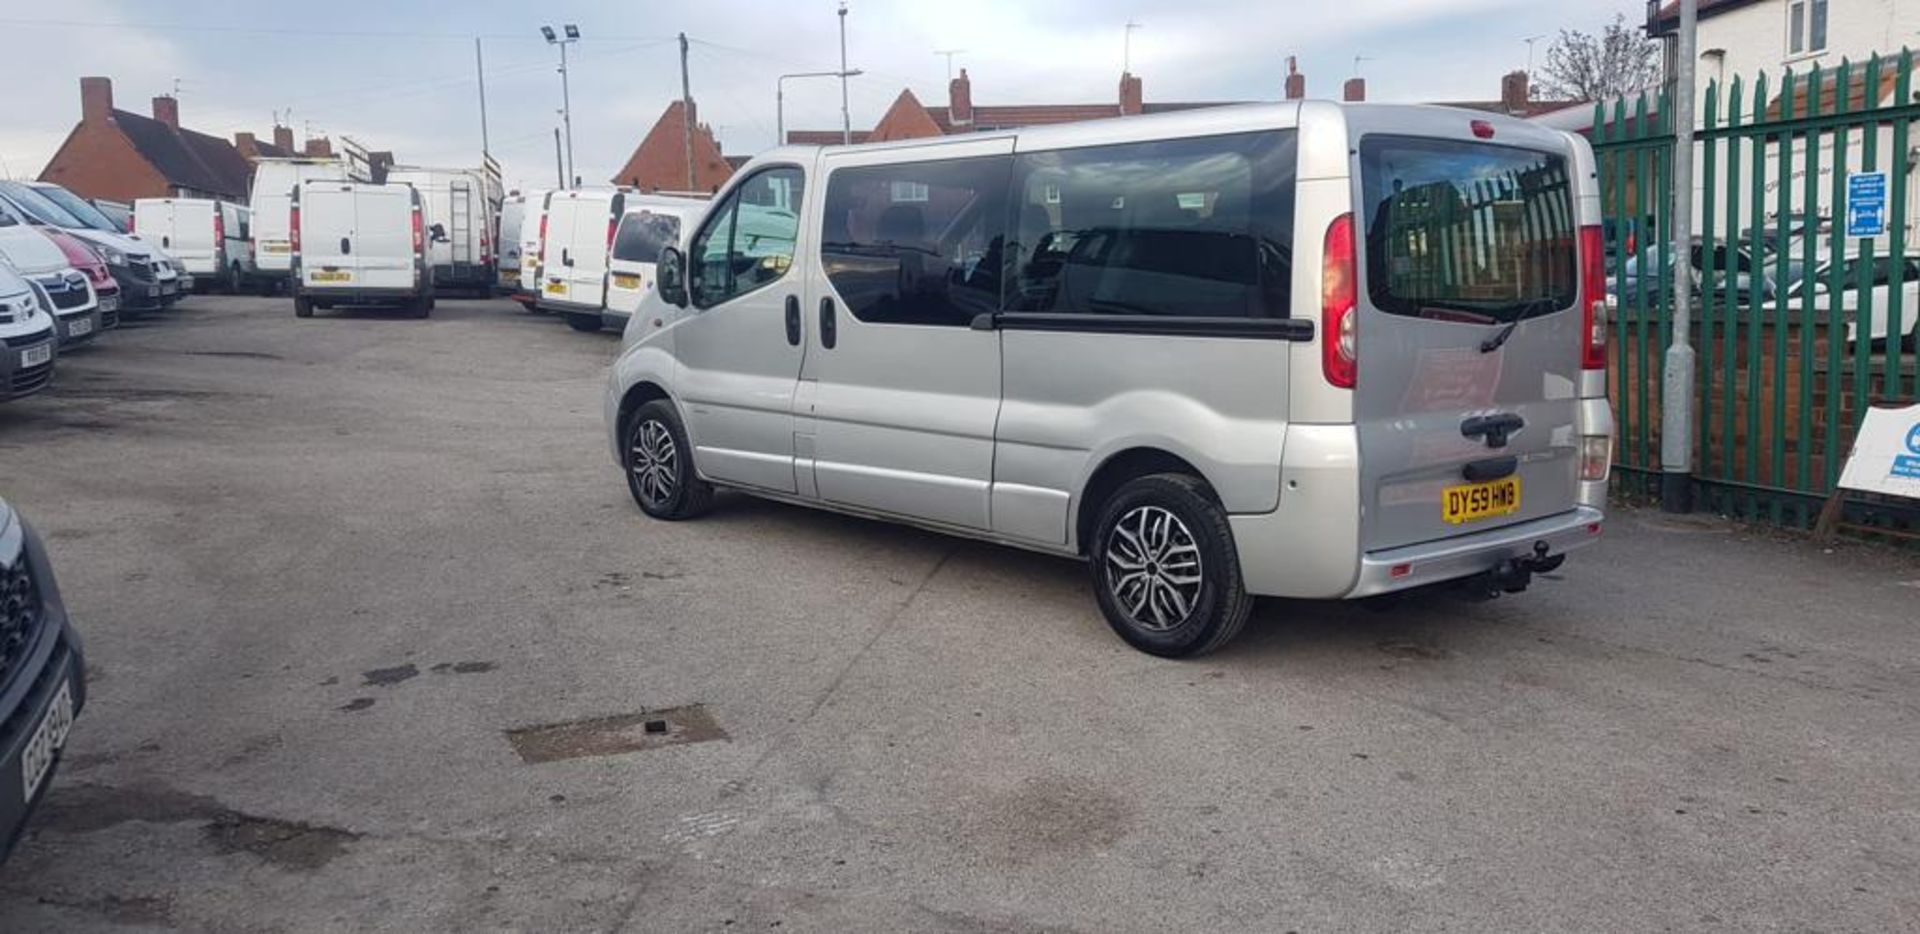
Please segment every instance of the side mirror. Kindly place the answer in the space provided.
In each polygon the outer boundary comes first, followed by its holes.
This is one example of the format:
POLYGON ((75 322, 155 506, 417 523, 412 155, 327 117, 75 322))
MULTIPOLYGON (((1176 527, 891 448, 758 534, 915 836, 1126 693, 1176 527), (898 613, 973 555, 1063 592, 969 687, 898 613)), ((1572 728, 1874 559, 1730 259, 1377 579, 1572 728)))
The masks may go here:
POLYGON ((449 238, 443 225, 439 223, 433 223, 429 229, 431 239, 435 242, 447 242, 449 238))
POLYGON ((686 282, 685 255, 676 247, 666 247, 661 251, 656 264, 656 282, 661 299, 671 305, 681 308, 687 307, 689 299, 686 282))

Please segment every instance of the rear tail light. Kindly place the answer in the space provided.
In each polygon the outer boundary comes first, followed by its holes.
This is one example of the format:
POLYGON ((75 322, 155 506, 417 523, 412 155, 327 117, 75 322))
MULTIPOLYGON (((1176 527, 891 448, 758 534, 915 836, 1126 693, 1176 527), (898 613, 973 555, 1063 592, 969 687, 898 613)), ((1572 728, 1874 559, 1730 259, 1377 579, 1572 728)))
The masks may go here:
POLYGON ((217 209, 213 216, 213 232, 215 247, 216 251, 220 249, 224 246, 225 237, 224 224, 224 218, 217 209))
POLYGON ((1355 250, 1352 214, 1341 214, 1330 225, 1325 235, 1322 266, 1322 336, 1323 376, 1330 385, 1340 388, 1354 388, 1357 375, 1357 336, 1355 250))
POLYGON ((411 212, 411 226, 412 248, 416 256, 424 253, 424 235, 422 214, 417 206, 411 212))
POLYGON ((607 226, 606 243, 606 247, 610 256, 615 238, 618 218, 610 218, 607 226))
POLYGON ((539 220, 538 235, 539 248, 538 257, 543 263, 547 246, 548 220, 547 216, 543 213, 539 220))
POLYGON ((291 251, 296 254, 301 253, 301 214, 299 206, 295 204, 290 210, 289 237, 291 251))
POLYGON ((1580 480, 1585 481, 1605 481, 1609 477, 1612 443, 1612 436, 1584 436, 1582 440, 1580 480))
POLYGON ((1580 234, 1582 337, 1582 368, 1588 370, 1604 370, 1607 366, 1606 330, 1607 324, 1607 301, 1604 268, 1604 242, 1602 228, 1597 225, 1581 227, 1580 234))
POLYGON ((129 213, 127 220, 127 233, 131 235, 136 232, 137 220, 137 216, 133 214, 129 213))

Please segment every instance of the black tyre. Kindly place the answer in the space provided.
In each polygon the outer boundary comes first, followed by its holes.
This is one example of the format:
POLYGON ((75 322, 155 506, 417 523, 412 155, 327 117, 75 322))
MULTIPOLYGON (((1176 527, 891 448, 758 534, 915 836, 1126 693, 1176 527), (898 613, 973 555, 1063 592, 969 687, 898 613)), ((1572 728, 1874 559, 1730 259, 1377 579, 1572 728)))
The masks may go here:
POLYGON ((432 298, 426 296, 417 296, 406 304, 405 308, 412 317, 424 319, 429 317, 433 306, 432 298))
POLYGON ((643 512, 654 518, 672 521, 694 518, 710 509, 714 494, 713 487, 698 477, 691 460, 691 447, 674 406, 666 400, 654 400, 643 405, 630 417, 625 430, 623 456, 630 493, 643 512))
POLYGON ((237 263, 230 266, 224 284, 225 290, 228 294, 237 295, 241 293, 244 287, 244 278, 240 267, 237 263))
POLYGON ((567 322, 574 330, 584 332, 596 332, 602 329, 602 318, 597 314, 567 313, 567 322))
POLYGON ((313 315, 314 305, 311 299, 303 296, 295 296, 294 301, 294 311, 297 318, 309 318, 313 315))
POLYGON ((1141 651, 1164 657, 1190 657, 1216 650, 1239 633, 1251 611, 1253 600, 1246 592, 1227 516, 1198 477, 1168 472, 1138 478, 1120 487, 1103 506, 1088 553, 1096 597, 1109 624, 1125 641, 1141 651))

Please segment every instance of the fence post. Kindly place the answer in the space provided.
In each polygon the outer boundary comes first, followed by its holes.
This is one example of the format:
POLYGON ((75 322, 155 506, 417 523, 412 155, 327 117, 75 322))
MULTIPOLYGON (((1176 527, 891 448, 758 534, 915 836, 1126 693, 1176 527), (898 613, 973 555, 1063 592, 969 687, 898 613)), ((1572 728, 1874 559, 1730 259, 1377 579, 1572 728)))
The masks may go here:
POLYGON ((1663 511, 1677 514, 1691 511, 1695 358, 1691 340, 1691 244, 1692 234, 1696 33, 1698 0, 1680 0, 1676 79, 1670 99, 1675 108, 1671 124, 1676 132, 1672 174, 1673 221, 1670 226, 1674 240, 1675 271, 1670 340, 1664 359, 1661 432, 1661 503, 1663 511))

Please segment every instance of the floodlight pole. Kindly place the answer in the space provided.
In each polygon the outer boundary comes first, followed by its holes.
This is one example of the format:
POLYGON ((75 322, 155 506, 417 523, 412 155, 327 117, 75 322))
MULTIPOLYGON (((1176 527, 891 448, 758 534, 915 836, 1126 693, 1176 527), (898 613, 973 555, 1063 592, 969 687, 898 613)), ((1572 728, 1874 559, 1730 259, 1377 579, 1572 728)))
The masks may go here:
POLYGON ((840 79, 842 95, 843 135, 843 145, 851 145, 850 115, 848 101, 846 41, 846 27, 847 7, 846 0, 841 0, 838 10, 840 50, 840 79))

